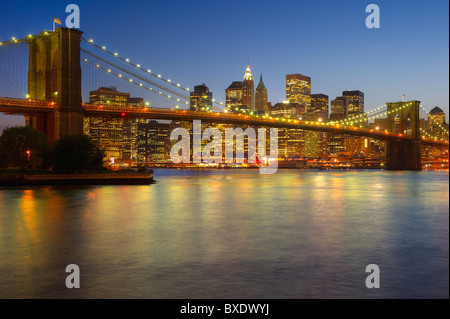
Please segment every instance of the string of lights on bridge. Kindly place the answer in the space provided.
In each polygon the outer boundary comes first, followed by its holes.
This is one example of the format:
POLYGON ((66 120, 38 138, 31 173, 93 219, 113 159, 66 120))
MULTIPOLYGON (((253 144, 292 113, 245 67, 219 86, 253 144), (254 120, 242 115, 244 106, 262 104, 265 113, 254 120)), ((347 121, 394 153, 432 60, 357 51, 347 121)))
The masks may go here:
POLYGON ((392 110, 387 111, 383 111, 371 116, 366 116, 369 114, 384 108, 387 105, 380 107, 379 107, 371 111, 364 114, 361 114, 352 118, 345 120, 337 122, 328 122, 335 125, 336 123, 346 125, 344 124, 349 124, 351 125, 363 122, 380 117, 383 115, 387 115, 393 113, 394 113, 410 105, 410 103, 407 103, 402 106, 392 110))
MULTIPOLYGON (((383 105, 368 112, 364 112, 364 114, 355 115, 349 118, 344 119, 337 121, 332 121, 328 123, 336 123, 341 124, 346 122, 349 123, 358 119, 360 119, 363 117, 378 111, 386 107, 386 105, 383 105)), ((364 120, 365 120, 365 118, 361 119, 364 120)))
MULTIPOLYGON (((35 36, 31 34, 27 34, 25 38, 23 38, 17 39, 16 37, 12 37, 11 40, 0 42, 0 46, 19 43, 25 42, 34 37, 35 36)), ((51 33, 48 31, 46 31, 41 34, 45 35, 49 35, 51 33)))
MULTIPOLYGON (((180 104, 184 104, 188 105, 190 103, 188 102, 181 102, 179 98, 175 98, 170 95, 166 95, 161 91, 156 91, 152 89, 154 88, 144 86, 142 83, 138 83, 132 80, 134 79, 130 78, 126 78, 122 76, 122 74, 115 73, 110 69, 106 69, 102 67, 98 64, 94 64, 94 63, 88 61, 88 59, 81 59, 81 61, 82 61, 97 68, 117 77, 132 84, 136 85, 153 93, 158 94, 165 97, 173 100, 180 103, 180 104)), ((179 108, 179 105, 176 105, 176 108, 179 108)))
MULTIPOLYGON (((157 74, 152 73, 150 69, 143 68, 140 64, 136 64, 132 62, 131 62, 129 58, 121 58, 117 52, 112 52, 106 49, 106 46, 102 46, 95 44, 93 39, 88 40, 82 37, 83 40, 92 45, 102 50, 120 60, 127 63, 132 66, 153 76, 167 83, 185 91, 190 92, 190 89, 181 85, 180 83, 176 84, 174 83, 169 79, 164 78, 161 74, 155 75, 157 74)), ((219 105, 223 108, 225 103, 221 102, 216 102, 213 98, 212 101, 213 103, 219 105)))
MULTIPOLYGON (((380 110, 386 107, 386 105, 379 107, 364 114, 362 114, 346 119, 339 121, 330 122, 328 123, 335 124, 340 124, 344 123, 345 124, 347 123, 351 125, 358 123, 364 122, 369 120, 377 118, 383 115, 387 115, 398 111, 410 105, 410 103, 404 105, 393 110, 388 111, 377 114, 369 117, 368 115, 372 113, 380 110)), ((448 132, 440 123, 435 123, 441 130, 447 134, 449 134, 449 130, 448 132)), ((421 129, 424 132, 434 139, 441 139, 436 136, 434 136, 421 129)), ((420 107, 429 117, 429 113, 424 109, 422 105, 420 105, 420 107)), ((435 119, 431 118, 431 120, 435 121, 435 119)))
POLYGON ((427 137, 423 135, 422 134, 422 138, 427 139, 431 139, 436 140, 445 141, 447 140, 440 137, 433 135, 425 130, 421 128, 420 127, 420 132, 423 134, 427 135, 429 137, 427 137))
MULTIPOLYGON (((182 99, 187 100, 190 98, 186 96, 177 92, 166 88, 137 74, 133 72, 131 72, 126 69, 121 67, 116 64, 104 59, 97 55, 87 50, 83 49, 81 49, 81 51, 89 55, 95 59, 100 61, 112 67, 129 75, 149 84, 154 86, 167 92, 177 96, 182 99)), ((187 103, 183 102, 181 102, 185 104, 187 103)))
POLYGON ((13 36, 11 40, 7 41, 0 42, 0 46, 6 45, 19 43, 24 42, 29 40, 27 38, 31 38, 33 36, 31 35, 26 36, 28 37, 26 38, 18 39, 14 37, 13 36))

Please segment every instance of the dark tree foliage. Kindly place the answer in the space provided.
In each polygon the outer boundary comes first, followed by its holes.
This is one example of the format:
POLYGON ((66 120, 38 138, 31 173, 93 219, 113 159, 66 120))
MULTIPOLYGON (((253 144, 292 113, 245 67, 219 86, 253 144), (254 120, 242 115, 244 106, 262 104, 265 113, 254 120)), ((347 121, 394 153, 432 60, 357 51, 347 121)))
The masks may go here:
POLYGON ((43 168, 49 166, 50 152, 50 147, 46 135, 38 131, 31 126, 25 126, 19 127, 14 127, 5 129, 0 137, 0 167, 19 167, 23 169, 26 167, 36 167, 43 168))
POLYGON ((90 137, 86 135, 70 135, 60 139, 55 143, 52 154, 54 169, 59 170, 65 170, 71 172, 87 170, 100 170, 103 166, 103 159, 105 155, 104 151, 99 149, 92 141, 90 137))

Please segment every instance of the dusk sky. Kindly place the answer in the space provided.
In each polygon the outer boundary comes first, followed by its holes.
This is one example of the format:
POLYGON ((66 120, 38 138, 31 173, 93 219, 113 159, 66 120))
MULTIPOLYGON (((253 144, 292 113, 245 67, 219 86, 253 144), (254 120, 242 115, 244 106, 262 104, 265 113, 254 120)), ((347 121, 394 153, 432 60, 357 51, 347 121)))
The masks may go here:
MULTIPOLYGON (((208 0, 172 1, 153 1, 2 1, 0 13, 0 41, 24 37, 27 33, 36 34, 45 29, 51 30, 53 15, 65 22, 65 7, 72 2, 78 4, 81 12, 81 30, 98 44, 108 48, 189 88, 204 83, 209 87, 217 101, 225 101, 225 89, 234 81, 242 81, 249 55, 256 88, 261 72, 268 91, 269 101, 273 104, 285 100, 285 74, 301 72, 312 77, 312 93, 324 93, 333 99, 347 89, 364 91, 365 95, 365 110, 370 110, 389 102, 400 101, 404 93, 408 100, 420 100, 427 111, 436 106, 441 107, 449 117, 449 4, 447 0, 413 1, 320 1, 306 0, 284 1, 218 1, 208 0), (365 23, 366 16, 365 7, 373 2, 381 8, 381 29, 367 29, 365 23)), ((22 118, 0 115, 0 128, 24 123, 22 118)))

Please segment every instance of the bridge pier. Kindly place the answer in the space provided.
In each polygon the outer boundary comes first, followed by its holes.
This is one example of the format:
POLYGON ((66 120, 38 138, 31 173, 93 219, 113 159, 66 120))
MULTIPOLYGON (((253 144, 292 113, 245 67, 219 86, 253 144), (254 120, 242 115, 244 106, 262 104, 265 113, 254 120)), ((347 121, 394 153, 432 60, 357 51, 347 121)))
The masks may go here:
POLYGON ((45 114, 37 114, 29 115, 25 116, 25 123, 28 127, 28 125, 32 126, 37 130, 43 133, 47 136, 50 143, 53 143, 55 140, 55 130, 54 123, 55 125, 54 113, 49 113, 45 114))
POLYGON ((34 119, 36 128, 47 134, 51 142, 67 135, 82 134, 83 126, 83 117, 81 89, 80 44, 82 32, 76 29, 62 28, 58 28, 52 32, 41 32, 41 34, 29 40, 29 60, 28 83, 28 95, 30 99, 50 101, 56 102, 53 114, 54 121, 53 125, 48 124, 50 119, 46 116, 38 116, 34 119))
POLYGON ((386 143, 386 168, 389 170, 422 170, 421 155, 421 140, 405 140, 399 139, 397 140, 388 140, 386 143))

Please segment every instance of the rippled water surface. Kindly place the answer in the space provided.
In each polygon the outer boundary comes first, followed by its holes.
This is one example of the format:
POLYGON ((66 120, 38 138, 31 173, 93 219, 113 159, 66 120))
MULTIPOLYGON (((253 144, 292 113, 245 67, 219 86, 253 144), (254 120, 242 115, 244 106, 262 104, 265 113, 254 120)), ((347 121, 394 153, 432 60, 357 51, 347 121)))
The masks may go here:
POLYGON ((319 298, 449 298, 449 172, 324 171, 280 170, 276 175, 259 175, 257 170, 162 170, 155 170, 156 184, 145 186, 116 186, 0 188, 0 297, 7 298, 319 298), (76 263, 81 269, 81 288, 68 290, 65 286, 65 266, 76 263), (367 264, 378 264, 381 272, 381 289, 366 289, 367 264))

